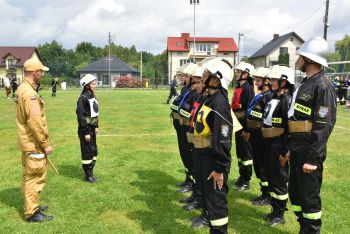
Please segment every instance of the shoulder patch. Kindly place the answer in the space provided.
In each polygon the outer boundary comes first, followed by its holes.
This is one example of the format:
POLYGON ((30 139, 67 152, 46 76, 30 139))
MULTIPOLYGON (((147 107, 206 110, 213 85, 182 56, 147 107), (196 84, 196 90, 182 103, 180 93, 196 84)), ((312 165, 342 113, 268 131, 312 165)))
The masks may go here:
POLYGON ((318 111, 317 113, 318 117, 322 118, 326 118, 327 117, 329 112, 329 108, 326 106, 320 106, 318 111))
POLYGON ((229 126, 225 124, 223 125, 221 125, 221 135, 224 137, 228 137, 229 133, 229 126))

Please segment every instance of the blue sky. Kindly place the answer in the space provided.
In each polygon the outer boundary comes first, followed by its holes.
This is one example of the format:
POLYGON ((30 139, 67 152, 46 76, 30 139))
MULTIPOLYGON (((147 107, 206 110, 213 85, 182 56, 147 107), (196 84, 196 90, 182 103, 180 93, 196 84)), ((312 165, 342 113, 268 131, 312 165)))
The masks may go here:
MULTIPOLYGON (((0 27, 3 31, 0 35, 0 46, 34 46, 57 39, 65 48, 73 48, 79 41, 87 41, 101 47, 107 43, 108 32, 115 36, 113 42, 126 46, 135 45, 138 50, 145 50, 155 53, 159 53, 166 49, 166 42, 167 36, 178 36, 183 32, 193 33, 193 6, 189 5, 189 0, 58 0, 0 0, 0 27)), ((232 37, 237 41, 238 33, 244 33, 241 46, 241 55, 251 55, 264 44, 271 40, 274 33, 283 34, 294 31, 305 39, 315 36, 323 36, 323 25, 322 21, 325 10, 325 0, 288 0, 284 1, 276 0, 252 0, 248 1, 228 0, 200 0, 200 5, 196 7, 196 36, 232 37)), ((334 42, 343 38, 346 33, 350 34, 350 0, 330 0, 328 40, 332 49, 334 46, 334 42)))

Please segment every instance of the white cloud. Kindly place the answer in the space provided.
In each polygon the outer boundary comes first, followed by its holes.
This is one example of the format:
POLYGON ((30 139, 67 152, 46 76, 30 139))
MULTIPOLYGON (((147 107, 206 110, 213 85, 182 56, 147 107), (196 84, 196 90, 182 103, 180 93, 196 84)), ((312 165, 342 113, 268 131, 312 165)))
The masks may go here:
MULTIPOLYGON (((124 46, 136 45, 137 49, 147 50, 156 53, 162 52, 166 47, 166 40, 168 36, 179 36, 181 32, 188 32, 193 34, 193 9, 188 0, 132 0, 93 0, 89 1, 77 0, 73 2, 69 0, 37 0, 33 1, 9 0, 0 0, 0 8, 2 12, 0 16, 0 27, 3 32, 0 36, 0 45, 37 45, 54 39, 60 42, 67 48, 71 48, 81 41, 89 41, 98 46, 106 46, 108 32, 116 36, 115 42, 124 46)), ((307 39, 315 35, 323 36, 322 18, 324 13, 324 0, 305 1, 301 0, 288 1, 268 0, 235 1, 229 0, 214 1, 210 0, 201 0, 201 4, 196 7, 196 36, 234 37, 237 43, 238 32, 247 34, 243 39, 243 54, 251 54, 265 43, 272 39, 272 33, 283 34, 295 30, 302 38, 307 39), (313 12, 322 5, 318 12, 313 12)), ((329 17, 330 27, 328 31, 328 36, 331 47, 336 40, 340 40, 346 33, 350 32, 350 18, 348 12, 350 8, 350 1, 346 0, 331 1, 329 17)))

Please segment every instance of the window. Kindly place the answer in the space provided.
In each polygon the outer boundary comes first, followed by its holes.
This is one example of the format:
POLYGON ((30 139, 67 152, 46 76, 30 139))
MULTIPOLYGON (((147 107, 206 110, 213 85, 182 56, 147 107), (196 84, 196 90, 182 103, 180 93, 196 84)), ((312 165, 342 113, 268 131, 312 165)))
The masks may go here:
POLYGON ((291 36, 290 41, 294 41, 294 37, 292 37, 291 36))
POLYGON ((184 53, 180 52, 175 53, 178 55, 182 55, 184 53))
MULTIPOLYGON (((211 52, 211 49, 215 47, 213 46, 216 44, 212 43, 196 43, 196 52, 211 52)), ((190 48, 193 48, 193 44, 195 44, 191 42, 189 45, 190 48)))
POLYGON ((184 65, 185 64, 193 62, 193 60, 191 59, 180 59, 180 66, 184 65))
POLYGON ((180 42, 176 42, 176 46, 181 46, 183 44, 180 42))
POLYGON ((288 47, 280 47, 280 55, 283 55, 288 54, 288 47))

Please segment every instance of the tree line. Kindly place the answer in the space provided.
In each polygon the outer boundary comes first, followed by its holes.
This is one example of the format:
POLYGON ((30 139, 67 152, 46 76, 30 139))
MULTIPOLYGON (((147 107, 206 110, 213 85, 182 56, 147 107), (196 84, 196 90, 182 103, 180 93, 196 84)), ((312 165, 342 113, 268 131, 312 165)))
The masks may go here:
MULTIPOLYGON (((109 49, 108 45, 101 47, 95 46, 89 42, 79 42, 74 49, 66 49, 57 41, 53 40, 53 41, 38 46, 39 53, 43 60, 50 69, 50 70, 46 76, 53 77, 60 77, 63 81, 69 77, 72 78, 79 78, 79 69, 80 69, 95 61, 96 61, 108 55, 109 49)), ((149 52, 142 52, 142 68, 144 78, 163 78, 167 77, 167 51, 165 50, 162 54, 154 55, 149 52)), ((132 66, 140 71, 141 59, 141 51, 138 51, 134 45, 129 48, 111 43, 111 55, 119 58, 123 61, 132 66)))

